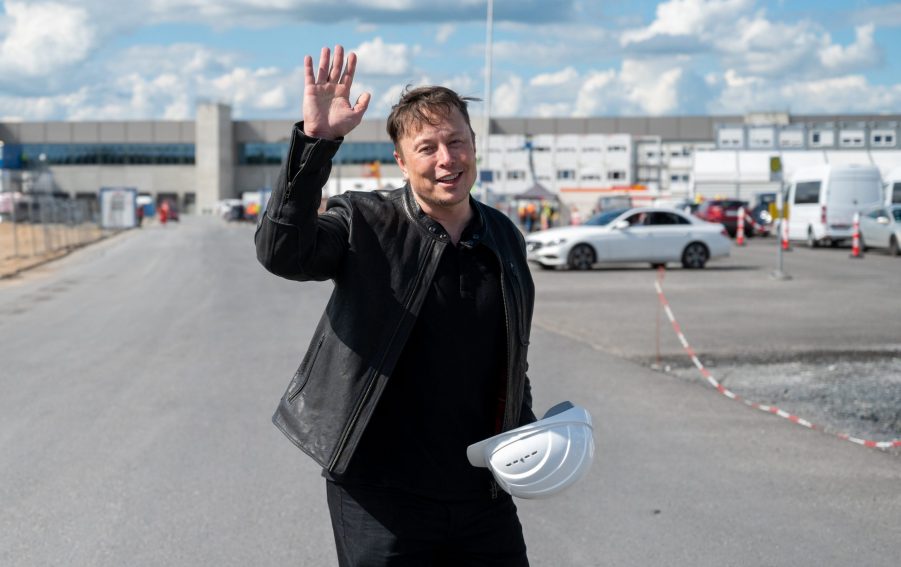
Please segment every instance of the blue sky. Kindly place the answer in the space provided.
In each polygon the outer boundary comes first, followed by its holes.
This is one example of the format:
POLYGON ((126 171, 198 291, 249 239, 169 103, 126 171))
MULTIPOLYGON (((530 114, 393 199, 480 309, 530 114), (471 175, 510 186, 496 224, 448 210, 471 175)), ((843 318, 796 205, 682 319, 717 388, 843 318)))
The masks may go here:
MULTIPOLYGON (((4 0, 0 5, 0 120, 192 119, 198 99, 231 103, 236 118, 299 118, 303 83, 302 61, 305 54, 318 54, 320 46, 340 43, 357 52, 360 60, 354 91, 373 93, 368 117, 385 116, 405 84, 443 84, 471 96, 485 97, 486 0, 459 0, 443 3, 409 0, 153 0, 113 3, 103 0, 4 0)), ((492 116, 577 116, 727 114, 757 111, 787 111, 798 114, 839 113, 901 113, 901 2, 878 0, 687 0, 614 2, 579 0, 494 0, 492 116)))

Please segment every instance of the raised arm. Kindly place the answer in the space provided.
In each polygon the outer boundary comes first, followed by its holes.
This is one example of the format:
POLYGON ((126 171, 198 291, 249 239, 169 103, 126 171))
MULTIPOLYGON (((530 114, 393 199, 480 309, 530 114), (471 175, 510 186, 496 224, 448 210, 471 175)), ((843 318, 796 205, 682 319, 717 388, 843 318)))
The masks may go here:
POLYGON ((352 107, 349 98, 355 72, 357 59, 354 53, 349 53, 345 67, 344 48, 336 44, 333 61, 328 47, 322 47, 318 69, 314 74, 312 57, 308 55, 304 57, 305 81, 303 105, 304 131, 308 136, 333 140, 345 136, 360 123, 369 103, 371 96, 367 91, 361 94, 352 107))

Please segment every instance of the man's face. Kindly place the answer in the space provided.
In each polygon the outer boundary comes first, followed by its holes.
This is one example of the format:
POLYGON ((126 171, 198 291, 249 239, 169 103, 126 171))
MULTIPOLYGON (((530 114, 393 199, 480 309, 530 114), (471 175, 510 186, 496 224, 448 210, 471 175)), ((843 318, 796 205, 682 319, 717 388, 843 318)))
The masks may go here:
POLYGON ((426 213, 443 211, 448 212, 459 207, 468 206, 469 193, 476 180, 476 166, 474 142, 471 131, 460 111, 454 107, 447 117, 443 118, 435 125, 423 123, 418 129, 414 128, 398 140, 398 150, 393 155, 408 180, 416 198, 426 213))

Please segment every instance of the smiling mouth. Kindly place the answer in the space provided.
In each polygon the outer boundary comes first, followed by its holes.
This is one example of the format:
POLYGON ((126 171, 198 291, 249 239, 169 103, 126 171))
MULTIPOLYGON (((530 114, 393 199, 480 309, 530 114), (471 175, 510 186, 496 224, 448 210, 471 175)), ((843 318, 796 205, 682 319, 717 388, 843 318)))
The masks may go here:
POLYGON ((438 182, 442 182, 444 183, 456 181, 461 175, 462 172, 458 172, 458 173, 442 177, 437 179, 438 182))

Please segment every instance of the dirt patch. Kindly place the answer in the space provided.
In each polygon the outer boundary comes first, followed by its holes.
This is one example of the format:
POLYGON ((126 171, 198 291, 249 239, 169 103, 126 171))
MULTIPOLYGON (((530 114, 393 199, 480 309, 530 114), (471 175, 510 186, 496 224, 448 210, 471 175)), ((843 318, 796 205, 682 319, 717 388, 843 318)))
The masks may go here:
MULTIPOLYGON (((901 439, 901 351, 868 352, 862 357, 856 353, 830 353, 830 355, 799 356, 793 361, 782 360, 767 362, 756 360, 709 360, 702 356, 705 365, 717 381, 730 390, 750 401, 774 406, 815 423, 822 429, 835 434, 846 434, 867 440, 882 441, 901 439)), ((678 378, 706 385, 697 368, 682 361, 669 360, 658 369, 678 378)), ((901 454, 901 449, 892 449, 894 453, 901 454)))

